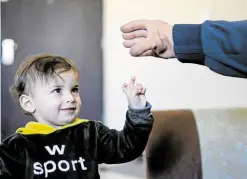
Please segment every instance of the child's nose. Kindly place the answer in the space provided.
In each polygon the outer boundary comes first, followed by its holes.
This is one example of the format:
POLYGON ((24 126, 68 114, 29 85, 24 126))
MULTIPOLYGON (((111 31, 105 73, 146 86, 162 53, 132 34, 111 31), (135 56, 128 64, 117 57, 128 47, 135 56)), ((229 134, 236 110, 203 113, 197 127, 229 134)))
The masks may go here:
POLYGON ((75 99, 73 95, 74 94, 68 93, 67 92, 65 99, 66 97, 66 102, 74 102, 75 100, 75 99))

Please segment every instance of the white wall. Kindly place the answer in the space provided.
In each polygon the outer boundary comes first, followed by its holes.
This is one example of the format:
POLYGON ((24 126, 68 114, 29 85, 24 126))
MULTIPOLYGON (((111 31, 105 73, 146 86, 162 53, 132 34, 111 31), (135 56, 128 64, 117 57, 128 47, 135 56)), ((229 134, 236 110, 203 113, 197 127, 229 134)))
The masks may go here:
POLYGON ((123 82, 128 81, 131 76, 135 75, 138 81, 142 82, 147 88, 147 98, 153 106, 153 110, 160 109, 174 109, 189 108, 193 109, 204 108, 216 108, 243 107, 247 107, 247 80, 226 77, 216 74, 205 67, 188 64, 182 64, 175 59, 167 60, 148 58, 134 58, 129 55, 128 50, 123 47, 122 42, 121 33, 119 29, 121 25, 129 21, 137 19, 162 19, 172 24, 179 23, 199 23, 207 19, 213 19, 238 20, 242 18, 247 18, 247 0, 242 0, 230 1, 220 0, 216 2, 197 0, 189 0, 185 1, 179 0, 170 1, 164 0, 137 0, 133 1, 127 0, 104 0, 104 15, 103 19, 104 23, 103 42, 102 42, 104 57, 104 118, 105 122, 109 127, 121 129, 125 119, 125 113, 127 109, 127 101, 121 89, 123 82))

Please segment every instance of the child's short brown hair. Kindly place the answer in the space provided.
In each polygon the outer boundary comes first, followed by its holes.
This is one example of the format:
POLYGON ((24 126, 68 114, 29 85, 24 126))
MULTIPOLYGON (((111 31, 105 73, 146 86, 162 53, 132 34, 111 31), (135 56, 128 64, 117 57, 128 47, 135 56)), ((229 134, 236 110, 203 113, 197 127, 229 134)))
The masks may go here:
POLYGON ((34 85, 36 80, 39 79, 46 82, 47 81, 59 74, 59 73, 71 70, 71 69, 78 73, 77 69, 72 61, 64 57, 54 55, 44 54, 40 54, 38 55, 30 56, 23 61, 16 72, 14 79, 14 82, 10 89, 11 96, 16 100, 20 100, 19 99, 22 94, 27 94, 31 93, 31 86, 34 85))

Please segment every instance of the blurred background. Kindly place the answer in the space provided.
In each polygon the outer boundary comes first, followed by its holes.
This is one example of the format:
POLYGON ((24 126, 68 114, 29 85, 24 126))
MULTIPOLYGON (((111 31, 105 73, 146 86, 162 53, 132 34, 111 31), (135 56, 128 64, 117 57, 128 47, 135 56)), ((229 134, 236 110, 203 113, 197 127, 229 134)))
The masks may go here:
MULTIPOLYGON (((1 4, 1 41, 12 39, 15 45, 14 62, 1 64, 1 140, 14 132, 18 127, 23 126, 32 119, 24 115, 17 104, 12 101, 9 92, 9 88, 13 81, 14 73, 21 62, 26 56, 38 53, 50 53, 65 56, 73 60, 76 64, 80 71, 81 94, 83 102, 83 107, 80 117, 92 120, 100 120, 111 128, 115 128, 121 130, 124 124, 127 107, 127 102, 121 88, 122 84, 129 80, 131 76, 136 76, 138 81, 143 83, 147 89, 147 98, 152 105, 154 111, 170 111, 191 110, 194 114, 198 132, 201 140, 207 141, 208 132, 204 126, 208 124, 207 129, 211 129, 215 122, 205 123, 205 119, 212 118, 218 121, 226 119, 241 119, 241 128, 247 127, 246 120, 242 120, 247 118, 247 80, 221 76, 202 66, 179 63, 176 59, 164 60, 150 57, 134 58, 130 56, 128 50, 123 47, 120 26, 135 19, 161 19, 171 24, 182 23, 201 23, 206 20, 240 20, 247 19, 247 0, 214 0, 175 0, 171 1, 165 0, 103 0, 3 0, 1 4)), ((101 168, 103 178, 146 178, 146 171, 145 156, 127 164, 109 166, 104 164, 101 168)), ((247 156, 247 140, 243 138, 242 144, 246 147, 242 156, 247 156)), ((207 177, 219 178, 219 174, 211 175, 207 177)), ((239 135, 234 130, 232 139, 239 135)), ((221 127, 229 124, 220 122, 221 127)), ((241 164, 244 169, 247 164, 241 164)), ((203 167, 203 171, 210 169, 203 167)), ((220 132, 216 129, 214 133, 220 132)), ((245 171, 241 169, 240 173, 245 171)))

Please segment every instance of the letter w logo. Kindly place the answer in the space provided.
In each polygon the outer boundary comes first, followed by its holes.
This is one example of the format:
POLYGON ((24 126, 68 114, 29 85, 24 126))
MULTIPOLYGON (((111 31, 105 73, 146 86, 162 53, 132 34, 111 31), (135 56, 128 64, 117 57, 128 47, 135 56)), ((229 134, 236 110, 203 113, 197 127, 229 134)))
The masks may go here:
POLYGON ((56 154, 56 150, 57 151, 59 155, 63 155, 64 154, 65 146, 66 145, 62 145, 62 146, 60 149, 57 145, 53 145, 52 148, 52 150, 49 146, 45 146, 45 148, 48 152, 50 155, 55 155, 56 154))

